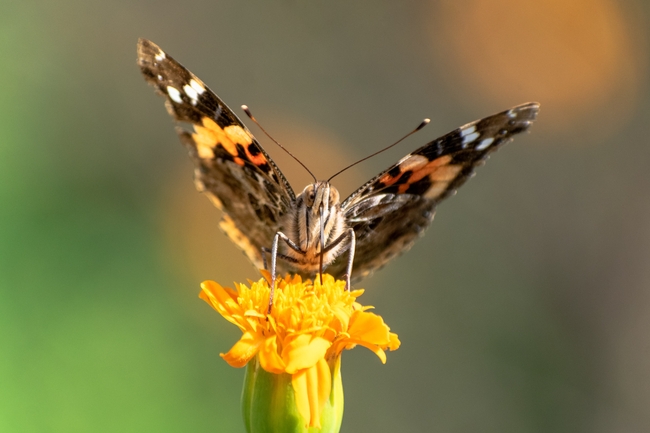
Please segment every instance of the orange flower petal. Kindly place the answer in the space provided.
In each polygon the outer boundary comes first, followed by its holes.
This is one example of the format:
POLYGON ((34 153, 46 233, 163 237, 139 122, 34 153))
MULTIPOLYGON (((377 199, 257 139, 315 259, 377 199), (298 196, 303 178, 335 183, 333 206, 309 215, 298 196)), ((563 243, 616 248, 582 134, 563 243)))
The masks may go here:
POLYGON ((248 361, 257 353, 263 341, 263 340, 256 335, 250 332, 244 332, 244 333, 238 342, 225 354, 220 354, 221 357, 233 367, 239 368, 245 366, 248 361))
POLYGON ((326 361, 320 358, 315 365, 292 376, 292 384, 294 389, 296 405, 302 417, 308 421, 307 427, 321 428, 320 419, 322 409, 330 395, 331 391, 331 372, 326 361))
POLYGON ((381 317, 373 313, 361 311, 357 311, 352 316, 350 322, 350 327, 348 331, 351 339, 364 341, 372 344, 383 345, 390 343, 389 329, 381 317))
POLYGON ((265 371, 272 373, 279 374, 284 373, 286 367, 285 363, 278 353, 277 340, 277 336, 273 336, 265 339, 260 351, 259 356, 260 364, 265 371))
POLYGON ((359 340, 357 341, 351 340, 350 343, 359 345, 365 347, 370 350, 374 353, 380 358, 381 362, 385 364, 386 362, 386 356, 385 352, 380 346, 372 344, 359 340))
POLYGON ((400 347, 401 343, 398 337, 398 335, 394 333, 390 333, 390 342, 388 346, 389 350, 394 351, 392 350, 396 350, 400 347))
POLYGON ((318 382, 318 395, 319 413, 322 408, 327 400, 330 396, 331 391, 332 375, 328 364, 325 360, 321 358, 316 365, 318 382))
POLYGON ((292 375, 292 385, 294 390, 296 406, 303 419, 311 421, 311 413, 309 401, 307 370, 304 370, 299 373, 292 375))
POLYGON ((225 288, 213 281, 204 281, 201 285, 202 290, 198 296, 209 304, 227 320, 237 326, 244 332, 245 327, 239 318, 242 316, 242 310, 237 301, 238 295, 236 291, 229 288, 225 288))
POLYGON ((308 426, 313 427, 320 428, 320 407, 318 398, 319 396, 318 388, 319 382, 318 368, 314 366, 306 370, 306 372, 308 399, 310 411, 309 422, 308 426))
POLYGON ((299 370, 312 367, 317 363, 319 359, 323 359, 327 350, 330 346, 332 342, 320 337, 313 337, 309 334, 301 334, 288 343, 284 348, 282 352, 282 356, 286 361, 286 373, 293 374, 299 370))

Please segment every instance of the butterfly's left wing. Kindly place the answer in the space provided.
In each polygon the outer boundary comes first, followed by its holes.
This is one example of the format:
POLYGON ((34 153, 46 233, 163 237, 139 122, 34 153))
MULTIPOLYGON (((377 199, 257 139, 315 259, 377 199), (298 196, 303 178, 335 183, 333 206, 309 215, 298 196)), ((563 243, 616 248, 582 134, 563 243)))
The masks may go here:
POLYGON ((193 132, 179 126, 177 130, 181 140, 188 150, 195 167, 195 184, 224 213, 220 226, 235 244, 239 246, 258 269, 263 267, 261 247, 270 247, 281 218, 293 204, 295 195, 286 179, 271 158, 229 107, 197 77, 152 42, 141 38, 138 43, 138 64, 145 79, 165 97, 167 110, 174 119, 192 127, 193 132))
MULTIPOLYGON (((393 258, 409 249, 415 241, 431 223, 437 204, 452 194, 474 174, 475 168, 483 164, 489 154, 511 140, 513 136, 527 130, 534 120, 539 110, 539 103, 528 103, 465 125, 429 143, 403 158, 396 164, 366 183, 343 202, 341 206, 349 226, 354 229, 356 236, 356 248, 352 279, 358 280, 380 268, 393 258)), ((345 257, 340 257, 327 268, 327 272, 337 276, 345 272, 345 257)))

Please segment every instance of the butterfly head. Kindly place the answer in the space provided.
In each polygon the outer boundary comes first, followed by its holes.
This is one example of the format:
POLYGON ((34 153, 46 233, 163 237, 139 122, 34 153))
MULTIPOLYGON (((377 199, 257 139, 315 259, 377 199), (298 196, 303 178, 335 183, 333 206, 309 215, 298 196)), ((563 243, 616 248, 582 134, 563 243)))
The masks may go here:
POLYGON ((322 211, 322 217, 326 220, 332 212, 339 206, 340 196, 337 189, 333 187, 326 181, 318 181, 318 182, 308 185, 303 191, 300 196, 306 208, 311 214, 314 217, 319 217, 322 211))

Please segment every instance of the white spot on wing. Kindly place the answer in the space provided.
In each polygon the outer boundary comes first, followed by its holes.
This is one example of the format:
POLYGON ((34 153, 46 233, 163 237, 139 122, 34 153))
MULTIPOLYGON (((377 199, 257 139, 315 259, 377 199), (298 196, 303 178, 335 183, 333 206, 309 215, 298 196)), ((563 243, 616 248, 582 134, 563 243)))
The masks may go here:
POLYGON ((195 89, 189 85, 184 85, 183 89, 186 94, 191 100, 192 105, 196 105, 198 101, 198 96, 199 96, 195 89))
POLYGON ((470 134, 471 134, 475 133, 476 129, 476 125, 472 125, 468 127, 462 127, 460 133, 461 137, 464 137, 470 134))
POLYGON ((170 98, 174 101, 180 104, 182 101, 181 95, 179 91, 175 88, 171 86, 167 86, 167 92, 170 98))
POLYGON ((475 149, 480 151, 485 149, 489 147, 494 141, 494 138, 490 137, 483 140, 481 142, 475 149))
POLYGON ((189 83, 191 87, 195 90, 198 95, 204 94, 202 93, 205 92, 205 88, 202 84, 198 82, 194 79, 191 79, 189 83))
POLYGON ((166 54, 162 51, 159 51, 159 53, 155 55, 155 59, 158 61, 161 61, 166 58, 166 54))
POLYGON ((507 116, 510 118, 514 118, 517 117, 517 113, 513 110, 515 109, 512 109, 507 112, 507 116))
POLYGON ((472 124, 473 125, 466 125, 460 128, 460 135, 463 140, 461 144, 463 148, 466 148, 467 144, 472 142, 480 135, 476 133, 476 125, 472 124))
MULTIPOLYGON (((462 144, 464 148, 467 144, 471 143, 477 139, 480 135, 478 132, 473 132, 467 135, 463 135, 462 134, 463 138, 462 144)), ((475 127, 473 127, 474 129, 475 131, 475 127)))

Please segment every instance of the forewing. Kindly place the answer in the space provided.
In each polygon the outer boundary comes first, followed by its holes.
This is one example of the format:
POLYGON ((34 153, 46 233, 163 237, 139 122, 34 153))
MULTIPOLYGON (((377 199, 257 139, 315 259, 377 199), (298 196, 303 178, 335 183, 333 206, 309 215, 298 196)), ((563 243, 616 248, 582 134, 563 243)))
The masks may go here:
MULTIPOLYGON (((528 103, 465 125, 429 143, 403 158, 396 164, 378 175, 349 196, 342 205, 348 224, 354 229, 356 236, 356 251, 352 277, 357 280, 366 276, 383 266, 391 259, 408 250, 430 224, 433 218, 436 205, 442 200, 451 195, 474 174, 475 168, 483 164, 490 154, 511 140, 513 136, 527 130, 535 119, 539 109, 539 103, 528 103)), ((345 260, 340 258, 328 268, 328 272, 339 275, 345 272, 345 260)))
POLYGON ((191 125, 192 131, 180 126, 176 128, 183 144, 188 148, 190 156, 195 166, 195 184, 224 214, 220 226, 226 233, 246 254, 256 267, 262 268, 261 247, 270 247, 281 217, 293 203, 295 196, 288 182, 270 157, 237 117, 201 80, 164 52, 155 43, 141 38, 138 43, 138 64, 145 78, 161 94, 165 97, 167 110, 175 120, 191 125))

